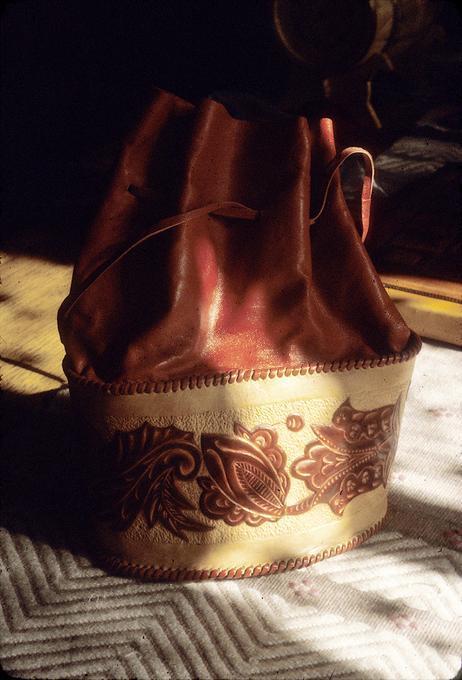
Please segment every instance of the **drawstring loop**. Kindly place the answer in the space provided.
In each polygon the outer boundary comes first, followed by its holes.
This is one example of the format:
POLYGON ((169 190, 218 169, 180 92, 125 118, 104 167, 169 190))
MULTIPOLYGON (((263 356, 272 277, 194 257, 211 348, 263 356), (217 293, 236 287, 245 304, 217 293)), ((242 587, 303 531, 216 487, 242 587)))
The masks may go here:
POLYGON ((326 175, 328 179, 324 190, 322 203, 316 215, 310 219, 310 224, 314 224, 322 214, 326 206, 329 192, 335 174, 347 159, 354 155, 361 155, 365 163, 365 173, 363 181, 361 200, 362 236, 362 242, 364 243, 368 233, 370 221, 370 215, 371 201, 374 178, 374 163, 371 154, 366 150, 361 147, 347 147, 335 156, 333 160, 328 164, 326 175))

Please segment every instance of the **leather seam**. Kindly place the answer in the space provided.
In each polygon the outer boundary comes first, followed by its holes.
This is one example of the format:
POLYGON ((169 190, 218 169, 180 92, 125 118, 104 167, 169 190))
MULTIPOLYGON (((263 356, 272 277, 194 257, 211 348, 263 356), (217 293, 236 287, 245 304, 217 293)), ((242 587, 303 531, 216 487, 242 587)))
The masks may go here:
POLYGON ((385 516, 368 528, 358 533, 344 543, 340 543, 333 547, 301 557, 287 559, 261 565, 224 569, 197 569, 177 568, 173 569, 160 566, 148 565, 134 563, 113 555, 99 554, 97 558, 101 566, 120 575, 144 580, 167 581, 190 581, 240 579, 268 575, 307 567, 313 564, 356 548, 378 532, 382 527, 385 516))
POLYGON ((67 364, 67 356, 63 362, 63 368, 70 384, 75 384, 93 389, 116 396, 150 393, 164 393, 181 390, 191 389, 253 381, 319 373, 339 372, 379 367, 406 362, 414 357, 420 351, 422 343, 419 337, 412 332, 410 340, 406 349, 400 352, 393 353, 373 359, 354 359, 339 361, 313 362, 294 367, 240 369, 214 374, 192 376, 167 380, 149 381, 130 381, 118 383, 107 383, 82 376, 74 372, 67 364))

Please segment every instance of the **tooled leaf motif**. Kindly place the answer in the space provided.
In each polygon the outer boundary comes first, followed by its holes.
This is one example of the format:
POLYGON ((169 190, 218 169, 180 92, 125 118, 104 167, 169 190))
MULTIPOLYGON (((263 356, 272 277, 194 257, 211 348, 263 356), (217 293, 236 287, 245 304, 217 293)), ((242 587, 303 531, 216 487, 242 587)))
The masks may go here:
POLYGON ((242 488, 256 504, 260 503, 269 513, 273 512, 277 512, 284 507, 284 493, 282 487, 274 482, 266 473, 250 462, 245 462, 237 461, 234 465, 235 471, 242 488))
POLYGON ((211 527, 196 520, 184 512, 195 509, 192 503, 179 488, 176 480, 194 480, 199 470, 201 459, 200 451, 194 441, 193 433, 180 430, 173 426, 162 428, 153 426, 146 422, 141 427, 130 432, 117 432, 113 440, 106 449, 105 456, 106 462, 100 514, 118 530, 124 530, 132 524, 141 511, 144 515, 147 525, 152 528, 157 522, 177 537, 187 540, 186 531, 208 531, 211 527))
POLYGON ((275 521, 284 513, 286 496, 289 488, 289 478, 284 470, 285 462, 285 454, 277 445, 277 434, 265 427, 250 432, 237 422, 234 427, 235 436, 212 434, 203 434, 201 441, 204 461, 209 477, 201 477, 197 480, 203 491, 200 501, 202 511, 207 517, 220 518, 232 525, 244 522, 254 526, 268 520, 275 521))
MULTIPOLYGON (((317 440, 307 445, 304 456, 294 461, 291 467, 293 476, 304 481, 308 489, 314 492, 309 503, 310 508, 319 503, 328 503, 334 512, 341 515, 349 502, 357 495, 386 484, 389 466, 387 461, 394 453, 397 441, 400 401, 371 411, 361 411, 354 409, 348 398, 335 412, 330 426, 311 426, 317 440)), ((306 504, 300 504, 300 508, 305 508, 306 504)))

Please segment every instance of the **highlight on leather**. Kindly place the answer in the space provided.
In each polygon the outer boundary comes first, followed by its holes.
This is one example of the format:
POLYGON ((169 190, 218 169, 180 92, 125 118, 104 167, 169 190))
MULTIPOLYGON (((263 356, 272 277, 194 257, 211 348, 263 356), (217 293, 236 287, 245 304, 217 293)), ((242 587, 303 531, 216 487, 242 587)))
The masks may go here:
MULTIPOLYGON (((164 219, 152 226, 149 232, 144 236, 128 246, 119 254, 107 262, 95 272, 88 280, 84 282, 79 290, 67 299, 66 305, 62 309, 62 314, 64 317, 68 315, 73 307, 91 286, 112 267, 114 266, 133 250, 155 236, 174 227, 191 222, 203 216, 210 215, 215 215, 220 217, 247 220, 253 220, 257 219, 259 212, 241 204, 232 201, 226 202, 210 204, 206 206, 164 219)), ((129 189, 134 185, 130 185, 129 189)))
MULTIPOLYGON (((285 366, 290 369, 309 363, 376 359, 406 350, 411 333, 389 298, 359 238, 358 231, 344 200, 337 167, 353 153, 368 154, 355 148, 336 154, 332 120, 314 121, 288 116, 254 120, 233 117, 221 103, 208 99, 195 106, 168 93, 158 91, 141 122, 125 145, 114 179, 75 266, 71 292, 58 314, 58 323, 69 366, 80 375, 101 383, 154 382, 235 370, 285 366), (308 229, 314 198, 324 195, 323 209, 316 217, 316 229, 308 229), (149 200, 134 195, 127 187, 150 188, 149 200)), ((363 237, 367 231, 373 166, 367 168, 363 190, 363 237)))
MULTIPOLYGON (((154 236, 174 227, 193 221, 204 215, 212 214, 223 217, 251 220, 257 219, 260 212, 236 202, 227 201, 222 203, 212 204, 178 215, 162 220, 151 228, 147 234, 127 247, 116 257, 107 263, 88 282, 84 283, 79 292, 70 299, 62 315, 67 315, 80 298, 96 280, 135 248, 154 236)), ((328 178, 321 205, 318 211, 314 217, 309 218, 308 223, 313 224, 318 220, 325 208, 328 198, 329 190, 335 173, 347 159, 354 155, 362 155, 366 161, 366 170, 363 180, 361 199, 362 231, 362 241, 365 242, 369 228, 370 216, 370 206, 372 194, 374 177, 374 163, 371 154, 361 147, 348 147, 338 154, 327 169, 328 178)), ((127 189, 135 196, 139 196, 139 189, 132 184, 127 189)))

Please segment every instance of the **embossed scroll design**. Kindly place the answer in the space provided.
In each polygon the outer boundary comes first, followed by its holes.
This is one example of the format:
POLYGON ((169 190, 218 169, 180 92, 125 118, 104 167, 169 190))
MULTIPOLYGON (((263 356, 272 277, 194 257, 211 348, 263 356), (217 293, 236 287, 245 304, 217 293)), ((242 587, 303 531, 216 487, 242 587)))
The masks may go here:
POLYGON ((302 514, 320 503, 328 503, 334 513, 342 515, 347 504, 357 496, 387 483, 389 471, 397 444, 399 424, 400 399, 394 404, 370 411, 360 411, 353 408, 348 398, 335 412, 332 419, 332 425, 311 427, 317 439, 305 447, 304 456, 295 460, 291 466, 292 477, 304 480, 307 487, 314 495, 287 509, 288 514, 302 514))
POLYGON ((155 427, 146 422, 139 428, 129 432, 117 432, 109 446, 104 457, 106 461, 105 470, 107 476, 103 484, 101 517, 109 520, 115 529, 121 531, 131 526, 139 513, 143 512, 147 525, 151 527, 158 523, 175 535, 187 541, 185 530, 194 531, 208 531, 211 527, 185 514, 185 511, 195 509, 193 502, 178 488, 177 480, 187 481, 196 478, 201 462, 201 452, 195 443, 193 433, 180 430, 173 426, 163 428, 155 427))
MULTIPOLYGON (((307 445, 303 456, 295 460, 290 467, 292 477, 303 481, 311 494, 295 505, 287 505, 286 501, 290 486, 290 478, 286 470, 286 455, 279 445, 277 433, 267 427, 251 431, 235 422, 232 435, 203 433, 198 447, 193 433, 171 426, 163 428, 145 423, 134 431, 117 433, 106 449, 106 466, 99 514, 117 530, 127 529, 141 512, 150 528, 159 524, 183 541, 188 541, 187 531, 207 531, 213 528, 213 521, 221 520, 231 526, 245 523, 251 526, 258 526, 267 521, 276 521, 285 515, 299 515, 322 503, 328 504, 334 513, 341 515, 349 502, 356 496, 386 484, 397 441, 400 404, 388 405, 372 411, 359 411, 353 408, 348 398, 334 413, 331 425, 311 426, 316 439, 307 445), (208 522, 198 521, 198 510, 208 522)), ((290 431, 297 432, 304 427, 301 416, 289 416, 285 424, 290 431)))

